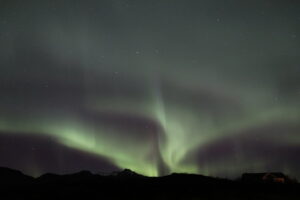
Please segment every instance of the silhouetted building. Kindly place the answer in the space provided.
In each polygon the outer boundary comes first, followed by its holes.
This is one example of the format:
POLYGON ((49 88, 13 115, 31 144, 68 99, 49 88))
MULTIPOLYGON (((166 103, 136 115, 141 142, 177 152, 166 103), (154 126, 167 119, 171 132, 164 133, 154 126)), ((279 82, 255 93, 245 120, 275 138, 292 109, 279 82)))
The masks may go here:
POLYGON ((285 183, 289 182, 289 178, 285 175, 283 173, 277 172, 270 172, 268 173, 246 173, 242 175, 242 181, 247 182, 253 182, 270 183, 285 183))

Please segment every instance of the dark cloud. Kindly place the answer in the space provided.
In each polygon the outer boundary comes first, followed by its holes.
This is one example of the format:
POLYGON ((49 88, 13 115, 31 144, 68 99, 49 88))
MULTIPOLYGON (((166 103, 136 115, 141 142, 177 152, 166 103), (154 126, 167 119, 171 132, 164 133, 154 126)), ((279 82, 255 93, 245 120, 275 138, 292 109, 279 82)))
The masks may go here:
POLYGON ((34 174, 35 176, 50 172, 61 174, 77 172, 83 170, 89 170, 96 173, 107 173, 115 170, 119 170, 109 159, 86 152, 75 149, 69 148, 61 144, 53 138, 29 133, 23 133, 1 132, 0 137, 0 156, 1 158, 0 165, 21 170, 28 174, 34 174))
POLYGON ((232 168, 240 168, 234 170, 239 171, 233 175, 238 177, 238 173, 246 170, 258 172, 262 170, 269 171, 282 171, 297 177, 299 177, 300 174, 296 172, 300 165, 299 159, 297 159, 300 152, 300 147, 295 143, 286 140, 286 138, 294 138, 296 139, 300 130, 300 126, 296 124, 286 123, 282 123, 278 123, 270 124, 255 128, 251 128, 237 132, 228 137, 221 138, 201 147, 196 149, 189 153, 185 161, 190 160, 195 160, 196 158, 199 167, 203 167, 214 168, 222 164, 222 168, 218 170, 217 174, 223 176, 229 172, 232 168), (251 168, 251 166, 254 166, 262 164, 263 166, 251 168), (222 163, 228 163, 223 165, 222 163))

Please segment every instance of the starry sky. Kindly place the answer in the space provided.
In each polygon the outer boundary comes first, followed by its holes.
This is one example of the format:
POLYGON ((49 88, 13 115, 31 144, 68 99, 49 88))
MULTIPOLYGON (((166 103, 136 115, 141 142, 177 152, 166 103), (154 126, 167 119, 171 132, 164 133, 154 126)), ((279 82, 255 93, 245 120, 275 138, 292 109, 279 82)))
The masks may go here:
POLYGON ((108 173, 128 168, 144 175, 153 176, 165 175, 174 172, 197 173, 205 175, 234 178, 245 172, 279 171, 300 179, 300 2, 296 0, 180 0, 41 0, 0 0, 0 165, 17 169, 33 176, 48 172, 64 174, 84 170, 90 170, 96 173, 108 173))

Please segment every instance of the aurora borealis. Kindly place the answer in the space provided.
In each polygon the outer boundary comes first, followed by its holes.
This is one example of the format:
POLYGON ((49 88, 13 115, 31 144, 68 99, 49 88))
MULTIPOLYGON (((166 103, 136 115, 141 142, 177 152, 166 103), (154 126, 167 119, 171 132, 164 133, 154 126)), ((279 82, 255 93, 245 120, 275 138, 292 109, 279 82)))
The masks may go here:
POLYGON ((107 173, 124 168, 128 168, 144 175, 155 176, 176 172, 198 173, 212 176, 235 177, 244 172, 281 171, 291 176, 300 178, 300 71, 300 3, 295 0, 276 1, 272 0, 172 0, 84 0, 35 0, 0 0, 0 166, 16 168, 35 176, 46 172, 67 173, 85 169, 107 173))

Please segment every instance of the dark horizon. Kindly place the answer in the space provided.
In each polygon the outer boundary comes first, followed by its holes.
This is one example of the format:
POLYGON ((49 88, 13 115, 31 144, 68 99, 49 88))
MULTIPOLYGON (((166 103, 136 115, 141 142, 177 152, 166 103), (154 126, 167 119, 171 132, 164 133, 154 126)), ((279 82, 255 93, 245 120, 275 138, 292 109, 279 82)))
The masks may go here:
MULTIPOLYGON (((237 182, 251 184, 283 184, 300 184, 297 179, 281 172, 245 172, 234 178, 222 177, 207 176, 202 174, 184 173, 179 173, 173 172, 160 176, 149 176, 140 174, 135 172, 130 169, 120 169, 115 171, 109 172, 94 172, 87 170, 83 170, 66 173, 65 174, 55 173, 48 172, 35 177, 29 175, 25 173, 21 170, 5 167, 0 166, 0 177, 3 179, 0 185, 4 185, 9 184, 9 185, 28 184, 28 182, 18 182, 18 179, 21 180, 22 176, 28 178, 28 180, 32 180, 55 179, 59 177, 61 178, 61 181, 68 178, 77 176, 82 178, 78 178, 79 183, 84 179, 94 176, 96 179, 101 177, 110 178, 118 177, 125 180, 130 181, 131 179, 142 180, 158 180, 159 183, 162 179, 160 178, 166 178, 175 177, 175 180, 178 181, 183 178, 190 182, 185 184, 196 184, 194 179, 197 178, 200 180, 203 179, 214 180, 221 183, 224 181, 228 183, 232 183, 237 182), (284 177, 284 182, 277 182, 273 179, 265 180, 262 178, 266 175, 271 175, 271 178, 278 176, 279 177, 284 177)), ((204 184, 200 182, 199 184, 204 184)))
POLYGON ((242 178, 235 180, 231 180, 191 174, 175 174, 159 177, 148 177, 137 174, 129 170, 125 170, 111 175, 105 176, 90 173, 89 171, 82 171, 78 173, 62 175, 46 174, 37 178, 32 178, 12 169, 0 167, 0 178, 1 198, 18 199, 62 199, 74 197, 90 198, 129 199, 193 199, 197 198, 206 199, 225 199, 229 200, 242 199, 259 199, 263 200, 284 199, 295 200, 299 199, 299 192, 300 184, 281 173, 253 174, 243 174, 242 178))

